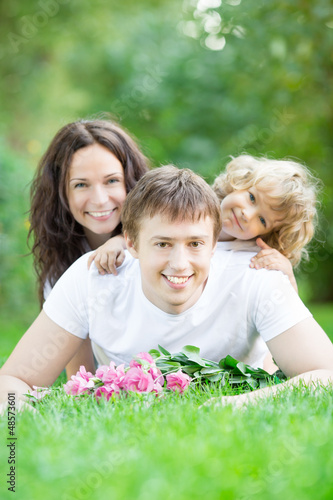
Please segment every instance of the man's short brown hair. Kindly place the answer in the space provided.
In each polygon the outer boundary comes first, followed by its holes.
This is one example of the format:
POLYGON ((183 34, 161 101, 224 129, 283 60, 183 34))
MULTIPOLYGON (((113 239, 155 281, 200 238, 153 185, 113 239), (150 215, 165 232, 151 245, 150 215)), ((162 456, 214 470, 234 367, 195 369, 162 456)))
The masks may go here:
POLYGON ((179 222, 188 220, 196 222, 203 217, 211 217, 213 224, 213 237, 216 242, 222 226, 220 203, 216 195, 204 179, 189 169, 179 169, 170 165, 148 171, 138 182, 132 191, 128 194, 123 206, 121 219, 123 230, 134 243, 137 241, 143 219, 151 218, 159 214, 165 216, 169 222, 179 222))

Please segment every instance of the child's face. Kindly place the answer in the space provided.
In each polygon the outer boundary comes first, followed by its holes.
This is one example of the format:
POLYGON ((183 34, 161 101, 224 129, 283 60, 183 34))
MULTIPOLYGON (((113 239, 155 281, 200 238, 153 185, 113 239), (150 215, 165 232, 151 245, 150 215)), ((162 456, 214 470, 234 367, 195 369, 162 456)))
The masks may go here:
POLYGON ((283 217, 280 212, 274 211, 269 204, 267 194, 255 187, 252 187, 246 190, 235 190, 224 198, 221 204, 222 216, 222 226, 221 239, 227 239, 236 238, 244 240, 252 239, 267 234, 277 227, 281 222, 283 217))

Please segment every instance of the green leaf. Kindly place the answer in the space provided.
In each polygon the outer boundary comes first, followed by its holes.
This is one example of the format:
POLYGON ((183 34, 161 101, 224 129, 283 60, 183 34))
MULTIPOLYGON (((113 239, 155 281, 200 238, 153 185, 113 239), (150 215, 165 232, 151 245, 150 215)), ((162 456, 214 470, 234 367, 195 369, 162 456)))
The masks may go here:
POLYGON ((191 375, 197 372, 198 372, 198 365, 188 365, 184 366, 181 366, 181 370, 189 375, 191 375))
POLYGON ((229 355, 227 355, 227 356, 219 361, 219 366, 224 369, 231 368, 236 368, 239 361, 235 359, 229 355))
POLYGON ((151 356, 155 359, 159 358, 161 355, 160 351, 156 349, 152 349, 148 351, 151 356))
POLYGON ((200 349, 198 347, 190 345, 185 345, 181 350, 181 352, 186 353, 184 354, 190 353, 194 353, 198 355, 200 354, 200 349))
POLYGON ((163 354, 167 356, 171 355, 170 354, 170 352, 169 352, 161 346, 158 344, 158 347, 159 349, 162 353, 163 354))
POLYGON ((186 357, 190 360, 195 362, 199 365, 203 367, 205 367, 206 366, 204 361, 199 355, 200 349, 193 346, 186 346, 182 348, 181 353, 185 354, 186 357))
POLYGON ((222 372, 214 374, 208 374, 204 377, 211 382, 216 382, 222 380, 223 380, 225 384, 225 382, 224 373, 222 372))
POLYGON ((219 369, 221 368, 209 367, 205 367, 200 370, 200 373, 203 375, 217 373, 223 373, 223 370, 219 369))
POLYGON ((179 371, 177 370, 183 367, 180 364, 180 363, 169 361, 162 358, 158 358, 156 361, 156 366, 160 369, 163 374, 167 372, 174 371, 179 371))
POLYGON ((247 366, 242 362, 238 362, 236 366, 237 369, 244 375, 248 377, 249 376, 250 376, 247 371, 247 366))
POLYGON ((251 387, 254 389, 256 389, 258 386, 258 380, 257 382, 254 378, 250 377, 251 378, 246 379, 246 383, 251 387))

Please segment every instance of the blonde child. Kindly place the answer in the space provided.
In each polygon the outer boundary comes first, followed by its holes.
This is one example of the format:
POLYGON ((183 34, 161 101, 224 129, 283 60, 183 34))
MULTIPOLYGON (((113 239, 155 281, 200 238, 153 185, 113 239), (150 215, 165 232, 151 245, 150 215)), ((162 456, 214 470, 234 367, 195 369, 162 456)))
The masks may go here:
MULTIPOLYGON (((305 166, 290 160, 275 160, 264 158, 257 158, 243 154, 233 159, 215 180, 212 187, 221 202, 221 206, 223 227, 218 241, 241 240, 251 240, 246 246, 250 251, 260 246, 261 250, 251 260, 250 267, 257 269, 263 268, 282 271, 287 276, 297 292, 297 286, 293 271, 303 258, 308 258, 306 246, 313 237, 317 218, 317 197, 319 182, 305 166)), ((120 266, 124 257, 123 246, 119 238, 118 241, 111 240, 97 250, 90 258, 89 266, 94 259, 100 273, 115 272, 115 264, 120 266)), ((234 249, 241 248, 235 241, 234 249)))
POLYGON ((313 237, 317 220, 317 195, 320 183, 309 171, 305 166, 290 160, 275 160, 264 158, 256 158, 245 154, 232 159, 226 167, 225 171, 216 178, 212 187, 221 202, 223 228, 219 237, 219 241, 237 240, 253 240, 262 250, 252 258, 250 266, 256 269, 262 268, 280 270, 286 274, 297 292, 297 287, 293 271, 303 258, 309 258, 306 246, 313 237))

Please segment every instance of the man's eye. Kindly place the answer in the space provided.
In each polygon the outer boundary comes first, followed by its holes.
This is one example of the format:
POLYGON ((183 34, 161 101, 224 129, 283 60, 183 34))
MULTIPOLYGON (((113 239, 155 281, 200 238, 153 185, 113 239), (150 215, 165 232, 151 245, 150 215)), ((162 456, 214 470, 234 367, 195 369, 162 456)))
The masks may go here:
POLYGON ((251 202, 255 202, 255 196, 251 193, 249 193, 250 200, 251 202))
POLYGON ((265 228, 266 228, 266 222, 264 218, 260 216, 260 218, 259 216, 260 221, 265 228))
POLYGON ((193 242, 191 242, 191 246, 194 248, 198 248, 201 244, 201 242, 197 241, 193 242))
POLYGON ((157 243, 157 246, 160 248, 165 248, 167 247, 167 243, 165 242, 161 242, 157 243))

